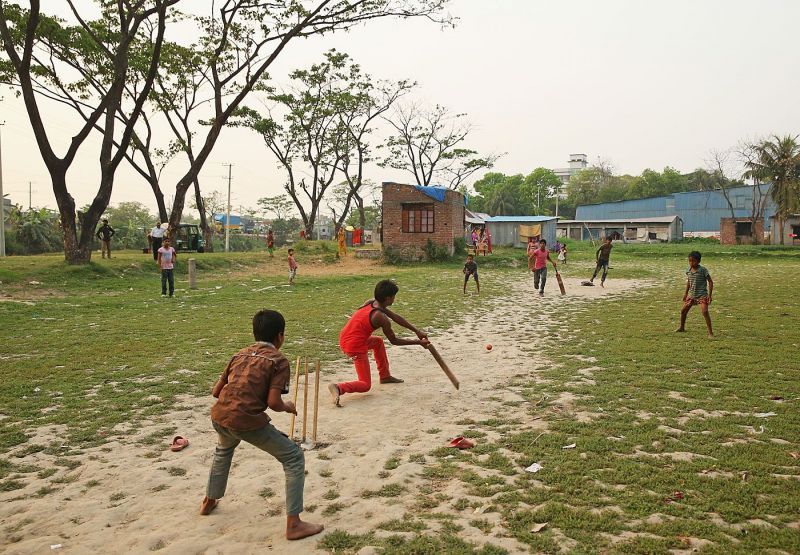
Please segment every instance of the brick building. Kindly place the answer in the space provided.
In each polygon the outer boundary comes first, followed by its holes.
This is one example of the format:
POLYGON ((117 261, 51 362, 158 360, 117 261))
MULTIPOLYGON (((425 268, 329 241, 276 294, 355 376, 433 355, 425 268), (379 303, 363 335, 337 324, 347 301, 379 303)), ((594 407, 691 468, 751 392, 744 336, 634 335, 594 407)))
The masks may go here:
POLYGON ((763 241, 764 235, 764 220, 760 218, 754 221, 750 218, 735 218, 727 217, 720 220, 720 243, 729 245, 740 244, 752 244, 755 236, 755 243, 760 245, 763 241))
POLYGON ((404 259, 420 259, 424 257, 424 248, 429 240, 436 245, 443 247, 452 255, 454 250, 454 240, 464 236, 465 216, 465 197, 461 193, 441 187, 422 186, 383 182, 382 187, 382 241, 384 249, 398 249, 404 259))

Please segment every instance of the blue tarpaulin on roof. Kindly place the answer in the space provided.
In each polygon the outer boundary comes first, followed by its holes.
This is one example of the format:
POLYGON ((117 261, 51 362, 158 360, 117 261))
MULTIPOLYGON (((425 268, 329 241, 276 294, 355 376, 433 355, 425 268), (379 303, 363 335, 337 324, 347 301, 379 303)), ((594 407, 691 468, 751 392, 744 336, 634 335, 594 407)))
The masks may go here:
POLYGON ((416 185, 415 188, 419 191, 428 196, 439 202, 444 202, 447 190, 447 189, 443 187, 431 186, 426 186, 416 185))

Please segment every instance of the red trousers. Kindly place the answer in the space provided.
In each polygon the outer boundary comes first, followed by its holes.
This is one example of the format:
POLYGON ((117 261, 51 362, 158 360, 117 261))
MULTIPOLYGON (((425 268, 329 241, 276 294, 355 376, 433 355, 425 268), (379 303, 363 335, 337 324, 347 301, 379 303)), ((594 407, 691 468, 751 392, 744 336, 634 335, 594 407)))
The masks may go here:
MULTIPOLYGON (((345 382, 337 384, 340 394, 351 393, 361 393, 369 391, 371 387, 371 369, 367 351, 363 353, 344 353, 353 360, 358 379, 357 381, 345 382)), ((370 336, 366 342, 367 349, 372 351, 377 365, 380 378, 385 378, 390 376, 388 359, 385 346, 382 338, 375 336, 370 336)))

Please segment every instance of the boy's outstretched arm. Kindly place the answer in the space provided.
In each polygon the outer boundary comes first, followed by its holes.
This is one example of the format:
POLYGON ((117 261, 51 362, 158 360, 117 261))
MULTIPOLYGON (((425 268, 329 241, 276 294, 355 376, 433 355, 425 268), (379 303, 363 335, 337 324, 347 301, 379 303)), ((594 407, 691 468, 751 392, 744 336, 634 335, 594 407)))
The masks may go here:
POLYGON ((290 401, 283 402, 281 395, 281 389, 271 388, 268 393, 267 404, 270 409, 276 412, 286 412, 297 415, 295 404, 290 401))
POLYGON ((710 275, 707 277, 708 287, 708 295, 709 301, 711 301, 713 293, 714 285, 713 280, 710 275))
POLYGON ((377 316, 377 322, 382 329, 385 335, 392 345, 420 345, 425 347, 430 344, 425 334, 414 327, 403 318, 387 310, 386 313, 379 313, 377 316), (408 340, 397 337, 392 328, 389 314, 401 320, 406 324, 394 320, 399 324, 417 333, 418 340, 408 340))
MULTIPOLYGON (((412 331, 417 335, 419 339, 427 338, 427 334, 417 328, 401 316, 388 309, 384 309, 385 314, 399 325, 408 329, 412 331)), ((391 330, 391 326, 389 325, 389 326, 391 330)), ((387 321, 388 324, 388 318, 387 321)))
POLYGON ((687 280, 685 290, 683 298, 684 302, 686 301, 688 297, 688 293, 690 288, 690 283, 688 279, 687 280))

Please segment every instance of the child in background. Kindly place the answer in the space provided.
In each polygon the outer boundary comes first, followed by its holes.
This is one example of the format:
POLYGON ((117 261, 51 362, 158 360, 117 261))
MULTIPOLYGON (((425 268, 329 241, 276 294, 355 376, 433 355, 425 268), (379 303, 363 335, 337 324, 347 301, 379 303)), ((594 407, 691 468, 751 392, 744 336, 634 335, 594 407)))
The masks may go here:
POLYGON ((560 263, 564 265, 566 265, 567 259, 567 246, 566 244, 562 244, 562 245, 557 258, 560 263))
POLYGON ((269 253, 270 258, 273 258, 274 254, 274 235, 272 229, 269 229, 268 232, 266 240, 267 244, 267 248, 269 253))
POLYGON ((201 505, 201 515, 208 515, 214 510, 225 493, 235 448, 244 441, 272 455, 283 465, 285 476, 287 521, 286 539, 296 540, 320 533, 324 526, 301 521, 299 516, 302 511, 305 474, 304 454, 298 446, 271 424, 265 409, 296 414, 296 408, 292 402, 282 400, 281 395, 287 393, 290 379, 290 363, 279 350, 284 341, 285 320, 280 313, 272 310, 261 310, 254 315, 252 325, 256 343, 241 350, 231 359, 212 391, 212 395, 218 399, 211 410, 212 424, 218 435, 218 441, 211 467, 206 494, 201 505))
POLYGON ((169 236, 164 236, 162 245, 157 252, 157 260, 161 273, 161 283, 162 297, 166 297, 167 291, 167 282, 169 285, 169 297, 173 297, 174 293, 174 276, 173 274, 174 266, 177 256, 175 249, 171 246, 169 236))
POLYGON ((610 257, 610 253, 613 247, 613 245, 611 237, 606 237, 603 244, 598 249, 596 253, 596 267, 590 281, 592 284, 601 268, 603 269, 601 280, 601 287, 603 287, 608 273, 610 257))
POLYGON ((477 264, 474 260, 473 254, 467 255, 467 259, 463 269, 464 277, 463 291, 466 296, 466 289, 470 276, 474 277, 475 284, 476 282, 477 293, 480 294, 480 289, 478 273, 478 268, 477 264))
POLYGON ((288 262, 289 270, 288 274, 289 280, 289 285, 293 285, 296 276, 298 265, 294 257, 294 249, 289 248, 288 251, 288 262))
POLYGON ((539 296, 544 296, 544 292, 547 278, 547 264, 548 260, 552 264, 555 271, 557 272, 557 266, 550 256, 550 253, 546 246, 547 243, 545 239, 540 239, 539 244, 539 248, 533 251, 531 258, 533 260, 534 282, 534 288, 539 290, 539 296), (538 287, 541 282, 541 288, 538 287))
POLYGON ((706 268, 700 265, 701 255, 698 251, 692 251, 688 256, 689 268, 686 272, 687 280, 683 301, 684 305, 681 311, 680 320, 680 327, 675 331, 680 332, 685 332, 685 324, 688 313, 693 305, 699 305, 707 326, 708 337, 713 337, 712 324, 708 310, 711 303, 714 284, 710 274, 706 268))

